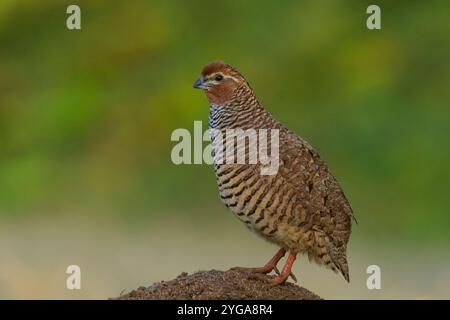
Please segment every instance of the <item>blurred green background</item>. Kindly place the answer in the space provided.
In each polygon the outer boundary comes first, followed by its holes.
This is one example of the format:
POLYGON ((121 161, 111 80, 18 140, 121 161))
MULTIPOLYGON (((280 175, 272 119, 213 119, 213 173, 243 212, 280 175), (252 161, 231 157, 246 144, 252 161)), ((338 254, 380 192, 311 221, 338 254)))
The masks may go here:
POLYGON ((282 123, 308 140, 320 153, 343 186, 358 219, 349 249, 351 275, 353 247, 355 284, 344 292, 342 279, 303 260, 298 268, 312 274, 302 284, 327 298, 395 298, 450 297, 448 288, 441 287, 443 277, 450 281, 450 196, 449 104, 450 98, 450 3, 446 1, 376 1, 381 8, 382 30, 367 30, 366 25, 368 1, 119 1, 1 0, 0 5, 0 244, 0 298, 105 298, 159 280, 171 278, 179 272, 265 262, 276 249, 248 233, 223 206, 218 197, 211 165, 174 165, 170 159, 172 131, 177 128, 193 129, 193 120, 207 120, 208 106, 204 93, 191 89, 204 64, 221 59, 236 67, 247 77, 261 102, 282 123), (393 287, 374 293, 365 289, 366 265, 383 264, 393 287), (65 290, 65 266, 79 262, 91 284, 74 293, 65 290), (66 29, 66 7, 71 4, 80 5, 82 30, 66 29), (398 261, 409 261, 407 268, 398 261))

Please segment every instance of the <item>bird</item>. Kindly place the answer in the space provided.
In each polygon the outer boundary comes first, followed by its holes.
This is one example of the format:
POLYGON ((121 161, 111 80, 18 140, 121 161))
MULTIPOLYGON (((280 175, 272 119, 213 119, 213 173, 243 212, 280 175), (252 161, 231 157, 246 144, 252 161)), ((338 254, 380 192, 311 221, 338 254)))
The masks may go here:
MULTIPOLYGON (((214 160, 214 168, 220 197, 225 206, 254 233, 280 248, 264 266, 252 268, 239 267, 233 268, 261 276, 272 285, 283 284, 290 276, 297 281, 291 269, 298 255, 305 254, 312 261, 342 274, 346 281, 350 282, 349 271, 346 254, 348 241, 351 233, 352 220, 356 221, 351 207, 339 184, 317 152, 307 141, 288 129, 274 118, 259 101, 247 80, 237 69, 221 61, 216 61, 205 65, 199 78, 194 82, 193 87, 204 91, 209 103, 208 129, 225 133, 231 129, 278 130, 278 169, 275 174, 267 175, 261 174, 261 163, 230 163, 214 160), (277 267, 278 263, 287 253, 289 253, 281 273, 277 267), (273 270, 277 275, 269 275, 273 270)), ((219 151, 213 144, 213 154, 219 151)), ((249 146, 244 151, 249 153, 249 146)), ((216 137, 211 135, 211 141, 216 137)))

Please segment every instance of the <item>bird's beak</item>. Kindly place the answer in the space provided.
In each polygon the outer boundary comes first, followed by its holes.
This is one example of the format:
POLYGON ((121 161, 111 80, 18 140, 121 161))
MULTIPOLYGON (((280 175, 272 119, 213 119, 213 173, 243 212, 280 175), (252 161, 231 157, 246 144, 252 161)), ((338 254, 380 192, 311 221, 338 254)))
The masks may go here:
POLYGON ((202 89, 206 89, 205 80, 206 79, 202 76, 201 76, 194 82, 193 87, 193 88, 202 89))

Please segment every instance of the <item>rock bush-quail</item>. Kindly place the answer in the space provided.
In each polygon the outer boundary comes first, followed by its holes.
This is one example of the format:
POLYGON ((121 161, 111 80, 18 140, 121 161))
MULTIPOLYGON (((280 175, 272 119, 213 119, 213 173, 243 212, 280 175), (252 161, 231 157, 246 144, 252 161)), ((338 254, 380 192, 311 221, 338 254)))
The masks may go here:
MULTIPOLYGON (((210 105, 209 129, 221 132, 226 136, 226 131, 230 129, 278 130, 278 166, 276 174, 260 174, 261 163, 231 163, 215 160, 214 165, 220 197, 226 206, 252 231, 280 247, 279 251, 265 266, 258 268, 241 268, 255 273, 266 274, 274 270, 279 274, 273 277, 263 277, 273 284, 283 283, 290 275, 295 279, 290 270, 298 253, 307 253, 310 260, 331 268, 334 272, 340 271, 346 280, 350 281, 346 254, 346 249, 350 234, 353 215, 350 205, 337 181, 320 157, 310 144, 286 128, 271 116, 258 101, 248 82, 236 69, 222 62, 213 62, 203 68, 200 78, 194 84, 194 88, 204 89, 210 105), (276 265, 286 252, 290 253, 281 274, 277 270, 276 265)), ((213 152, 218 153, 217 147, 213 144, 213 152)), ((251 149, 247 145, 246 154, 251 149)))

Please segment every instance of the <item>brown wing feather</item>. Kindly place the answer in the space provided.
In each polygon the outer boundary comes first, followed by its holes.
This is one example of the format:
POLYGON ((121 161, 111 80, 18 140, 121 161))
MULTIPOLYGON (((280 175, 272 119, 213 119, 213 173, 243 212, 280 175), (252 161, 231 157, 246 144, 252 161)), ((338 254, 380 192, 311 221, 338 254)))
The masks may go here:
MULTIPOLYGON (((339 184, 317 152, 305 141, 287 129, 282 128, 280 134, 280 166, 279 173, 287 183, 296 189, 302 208, 306 212, 307 224, 314 231, 316 239, 314 243, 315 251, 311 255, 319 262, 329 265, 333 269, 338 268, 347 280, 349 279, 346 257, 346 247, 351 231, 351 221, 353 214, 351 207, 339 184)), ((300 215, 300 210, 293 213, 300 215)))

